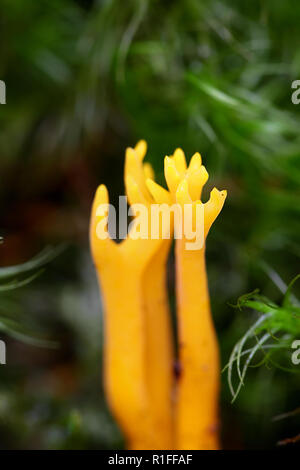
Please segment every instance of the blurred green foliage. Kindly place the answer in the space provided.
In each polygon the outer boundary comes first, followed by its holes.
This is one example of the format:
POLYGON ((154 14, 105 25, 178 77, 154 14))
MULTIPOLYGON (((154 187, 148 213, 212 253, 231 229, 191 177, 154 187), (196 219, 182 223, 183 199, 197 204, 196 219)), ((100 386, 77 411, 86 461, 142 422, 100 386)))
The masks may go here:
POLYGON ((22 322, 22 317, 18 311, 18 305, 14 304, 13 299, 6 298, 6 293, 13 291, 29 284, 43 272, 45 266, 57 256, 62 253, 63 246, 56 248, 48 248, 44 250, 31 260, 19 265, 0 268, 0 331, 11 337, 29 344, 43 347, 55 347, 55 343, 38 337, 25 326, 22 322))
POLYGON ((255 357, 258 353, 262 353, 262 358, 256 367, 264 364, 277 367, 287 372, 291 372, 296 374, 300 374, 300 368, 292 360, 293 344, 298 344, 298 340, 300 333, 300 301, 292 295, 292 289, 295 283, 300 278, 300 274, 294 278, 286 289, 282 304, 280 306, 260 294, 256 291, 242 296, 238 299, 237 308, 241 309, 247 307, 260 313, 259 317, 243 336, 235 345, 231 354, 229 362, 226 367, 228 370, 228 381, 234 402, 237 397, 241 389, 245 382, 245 376, 255 357), (235 391, 233 384, 233 368, 236 362, 236 366, 239 382, 235 391), (248 349, 244 349, 251 340, 252 346, 248 349), (242 356, 246 356, 242 368, 241 361, 242 356), (284 359, 286 363, 280 363, 284 359), (276 361, 279 356, 279 363, 276 361))
MULTIPOLYGON (((199 150, 211 176, 208 190, 215 185, 229 190, 226 204, 208 240, 207 255, 212 305, 220 343, 223 366, 227 363, 234 345, 253 325, 253 318, 230 306, 238 297, 257 288, 277 306, 289 280, 299 274, 300 192, 300 108, 291 102, 291 82, 300 78, 299 2, 274 0, 248 2, 212 0, 130 0, 123 2, 112 0, 2 0, 0 8, 0 77, 7 85, 7 104, 0 107, 1 184, 0 188, 1 232, 6 242, 0 247, 4 264, 21 263, 47 243, 69 241, 72 245, 38 280, 14 293, 13 301, 27 310, 25 314, 61 344, 60 349, 47 351, 10 343, 11 365, 1 369, 0 402, 0 447, 85 448, 119 448, 122 440, 106 409, 101 383, 101 321, 97 287, 87 248, 88 217, 93 193, 98 183, 107 183, 113 203, 123 191, 123 157, 125 147, 144 137, 149 143, 149 159, 156 169, 158 180, 162 182, 163 157, 181 145, 188 157, 199 150)), ((273 422, 272 417, 299 408, 299 377, 266 363, 257 369, 248 368, 246 383, 233 405, 225 374, 222 392, 223 435, 225 448, 274 447, 277 441, 299 434, 299 417, 295 415, 273 422)), ((174 277, 171 257, 169 282, 171 302, 174 306, 174 277)))

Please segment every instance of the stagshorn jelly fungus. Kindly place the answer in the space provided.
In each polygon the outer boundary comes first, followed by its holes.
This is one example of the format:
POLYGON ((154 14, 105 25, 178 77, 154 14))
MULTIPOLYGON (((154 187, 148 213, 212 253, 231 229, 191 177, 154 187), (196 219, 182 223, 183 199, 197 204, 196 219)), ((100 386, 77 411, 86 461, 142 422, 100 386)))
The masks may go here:
MULTIPOLYGON (((185 235, 176 239, 175 253, 176 261, 176 287, 180 374, 174 375, 174 347, 166 284, 166 264, 172 240, 161 237, 151 239, 151 210, 148 211, 149 238, 131 239, 130 234, 118 245, 109 237, 98 238, 97 227, 100 221, 107 223, 104 215, 96 212, 100 204, 109 204, 108 191, 104 185, 99 186, 94 199, 91 216, 90 233, 91 250, 98 277, 104 305, 104 381, 108 403, 125 437, 128 449, 219 449, 218 403, 220 374, 218 345, 211 315, 205 263, 205 240, 212 225, 222 208, 226 198, 226 191, 212 190, 208 201, 202 205, 201 192, 209 177, 199 153, 195 153, 187 166, 184 152, 177 148, 173 155, 165 157, 164 170, 168 191, 154 181, 154 173, 150 164, 143 161, 147 151, 146 141, 140 141, 135 147, 126 149, 124 178, 127 197, 130 204, 144 204, 148 209, 154 204, 191 204, 191 218, 195 217, 199 204, 203 210, 203 229, 204 242, 199 249, 189 249, 185 235)), ((170 234, 179 229, 177 218, 171 218, 170 234)))

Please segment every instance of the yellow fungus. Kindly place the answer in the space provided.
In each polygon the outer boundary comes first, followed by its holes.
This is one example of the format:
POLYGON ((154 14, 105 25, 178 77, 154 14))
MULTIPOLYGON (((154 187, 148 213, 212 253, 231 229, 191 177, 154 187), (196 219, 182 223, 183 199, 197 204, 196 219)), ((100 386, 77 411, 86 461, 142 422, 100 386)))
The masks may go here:
MULTIPOLYGON (((142 239, 134 240, 129 237, 120 244, 114 243, 110 238, 100 239, 97 230, 98 224, 107 225, 107 215, 98 208, 108 204, 108 193, 105 186, 101 185, 98 189, 93 203, 90 230, 91 249, 102 293, 104 308, 104 378, 106 393, 109 405, 126 438, 128 449, 173 449, 173 405, 172 401, 173 379, 172 369, 173 365, 173 348, 166 285, 166 263, 171 240, 166 239, 142 239)), ((139 143, 136 149, 127 149, 125 165, 125 183, 127 195, 131 204, 141 203, 149 206, 153 200, 145 182, 146 178, 142 162, 147 145, 139 143)))
MULTIPOLYGON (((205 240, 212 224, 221 210, 225 201, 227 193, 214 188, 211 192, 209 200, 203 205, 204 213, 203 235, 204 243, 202 247, 196 250, 187 250, 187 238, 177 239, 175 245, 176 275, 177 319, 178 324, 180 373, 177 389, 176 412, 175 416, 176 438, 176 449, 219 449, 218 414, 218 403, 220 374, 218 346, 211 314, 205 262, 205 240)), ((184 173, 179 174, 179 165, 176 166, 172 157, 165 157, 165 176, 172 201, 180 204, 183 209, 185 204, 192 204, 192 216, 195 220, 195 211, 198 204, 202 205, 200 199, 203 187, 208 179, 208 173, 203 165, 200 154, 196 153, 192 158, 188 167, 184 173)), ((156 189, 158 199, 162 204, 162 199, 156 189)))
MULTIPOLYGON (((176 444, 178 449, 219 449, 219 435, 218 404, 220 373, 218 345, 211 315, 205 263, 205 243, 200 249, 191 251, 186 249, 186 238, 176 240, 176 282, 177 310, 179 345, 179 358, 181 366, 181 372, 178 385, 176 420, 176 444)), ((205 239, 213 222, 221 210, 225 200, 226 193, 213 190, 209 201, 204 204, 204 235, 205 239)), ((186 204, 188 198, 186 194, 187 184, 183 187, 179 186, 176 193, 177 203, 186 204)), ((202 202, 196 200, 193 204, 193 209, 202 202)))
MULTIPOLYGON (((125 170, 124 176, 126 191, 130 205, 143 204, 147 209, 147 239, 129 237, 118 245, 105 235, 107 231, 108 195, 106 187, 102 185, 97 190, 92 209, 90 232, 91 249, 101 288, 104 307, 104 352, 105 388, 110 407, 126 438, 129 449, 219 449, 218 414, 218 404, 220 373, 218 345, 211 315, 205 263, 205 240, 214 221, 222 209, 227 193, 213 189, 207 202, 203 204, 201 200, 202 189, 209 178, 199 153, 194 154, 188 167, 183 150, 177 148, 172 156, 164 158, 165 179, 169 190, 164 189, 154 181, 154 175, 151 165, 143 162, 147 149, 146 141, 139 141, 135 147, 126 149, 125 170), (154 203, 170 206, 176 202, 184 210, 186 203, 191 206, 190 221, 192 226, 198 223, 197 212, 201 208, 203 215, 201 225, 204 243, 189 251, 185 230, 175 244, 177 314, 179 345, 180 376, 176 387, 173 381, 173 343, 166 287, 166 266, 171 240, 165 238, 163 225, 156 239, 150 237, 154 222, 151 209, 154 203), (176 391, 175 412, 173 400, 176 391)), ((179 224, 172 216, 169 232, 173 233, 173 223, 179 224)), ((138 221, 136 217, 133 221, 132 230, 137 229, 138 221)), ((179 223, 184 225, 187 221, 182 218, 179 223)))
MULTIPOLYGON (((161 240, 158 249, 145 268, 142 280, 146 329, 146 366, 147 384, 149 395, 149 406, 155 429, 155 441, 153 445, 155 449, 173 449, 173 405, 172 401, 173 375, 172 371, 173 363, 173 344, 170 317, 166 287, 166 266, 171 240, 161 240)), ((138 180, 134 198, 131 194, 130 185, 126 184, 126 193, 131 204, 143 202, 150 210, 150 205, 154 202, 151 192, 147 188, 147 196, 145 200, 142 196, 142 188, 148 187, 150 181, 152 191, 160 187, 153 180, 145 179, 138 180)), ((133 178, 135 174, 141 175, 142 168, 141 159, 135 162, 135 167, 132 173, 133 165, 125 163, 125 181, 129 178, 133 178), (138 172, 136 166, 140 167, 138 172)), ((151 212, 149 212, 149 238, 151 229, 151 212)), ((160 195, 163 199, 162 192, 168 195, 167 191, 161 188, 160 195)))

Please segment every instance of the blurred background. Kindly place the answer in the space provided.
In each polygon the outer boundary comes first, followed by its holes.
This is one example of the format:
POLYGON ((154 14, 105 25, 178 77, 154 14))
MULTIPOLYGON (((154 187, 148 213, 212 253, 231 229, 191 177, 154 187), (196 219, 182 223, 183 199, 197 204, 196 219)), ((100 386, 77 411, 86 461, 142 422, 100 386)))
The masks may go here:
MULTIPOLYGON (((123 179, 124 150, 142 138, 149 142, 148 159, 155 168, 158 182, 163 182, 163 158, 180 145, 189 157, 198 150, 211 176, 204 196, 204 200, 213 186, 229 190, 226 204, 208 239, 207 256, 212 306, 221 349, 222 365, 226 367, 233 347, 261 315, 256 310, 234 308, 239 297, 256 289, 264 295, 263 302, 280 304, 287 285, 299 272, 300 242, 300 107, 291 103, 291 82, 300 78, 300 6, 298 1, 255 0, 251 2, 207 0, 68 0, 2 0, 0 8, 0 79, 6 82, 8 104, 0 106, 0 235, 4 238, 0 248, 2 267, 25 263, 47 246, 66 246, 33 281, 13 290, 0 289, 0 337, 7 344, 7 366, 0 366, 0 449, 117 449, 123 447, 123 439, 106 406, 101 379, 102 329, 101 303, 88 245, 88 226, 91 203, 97 184, 104 183, 108 186, 112 203, 117 203, 119 195, 124 194, 123 179)), ((222 376, 222 433, 224 448, 273 448, 287 439, 297 440, 300 432, 300 365, 292 367, 288 345, 271 357, 261 350, 247 372, 242 389, 233 404, 225 370, 222 376)), ((173 260, 171 255, 168 280, 172 309, 175 305, 173 260)), ((282 321, 281 334, 289 345, 291 338, 300 338, 300 327, 286 330, 282 321)), ((295 283, 293 290, 295 296, 300 285, 295 283)))

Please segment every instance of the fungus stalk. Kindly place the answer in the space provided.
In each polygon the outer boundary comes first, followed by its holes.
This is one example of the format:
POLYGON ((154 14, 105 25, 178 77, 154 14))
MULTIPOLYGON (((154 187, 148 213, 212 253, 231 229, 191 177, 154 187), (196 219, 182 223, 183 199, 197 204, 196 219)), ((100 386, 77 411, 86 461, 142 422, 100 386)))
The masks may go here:
POLYGON ((205 241, 210 228, 223 206, 226 196, 226 191, 219 191, 215 188, 211 191, 210 200, 203 205, 200 199, 203 187, 208 178, 208 173, 202 163, 200 154, 196 153, 192 158, 188 167, 182 149, 177 149, 172 157, 165 157, 165 176, 172 200, 180 205, 184 214, 186 204, 192 206, 191 221, 193 228, 197 222, 196 215, 197 204, 201 206, 203 217, 202 226, 197 228, 203 230, 203 244, 195 250, 188 249, 192 241, 185 237, 184 226, 181 227, 182 236, 176 240, 175 248, 176 270, 176 289, 179 356, 180 372, 177 387, 176 408, 175 419, 176 449, 219 449, 218 416, 218 406, 220 373, 218 345, 211 314, 205 262, 205 241))
POLYGON ((148 401, 145 379, 145 366, 144 362, 145 350, 144 321, 140 263, 132 263, 130 250, 127 241, 117 246, 111 239, 100 240, 97 235, 97 225, 102 222, 103 217, 97 215, 97 209, 100 204, 108 204, 108 195, 105 186, 99 186, 93 204, 90 233, 92 253, 102 294, 104 311, 104 384, 108 403, 112 412, 124 433, 128 448, 137 449, 151 449, 151 427, 147 399, 148 401))
MULTIPOLYGON (((192 251, 186 249, 187 241, 184 237, 176 242, 176 283, 179 350, 179 356, 181 367, 181 373, 179 378, 176 417, 176 436, 178 449, 198 449, 215 450, 219 448, 219 429, 218 408, 220 381, 219 350, 211 313, 205 261, 205 244, 199 249, 192 251)), ((214 189, 211 194, 210 200, 204 205, 204 238, 206 238, 209 228, 222 208, 226 195, 225 191, 220 192, 214 189)), ((179 186, 176 193, 177 200, 180 204, 191 203, 186 182, 184 180, 179 186)))
MULTIPOLYGON (((173 434, 173 388, 174 384, 173 371, 174 353, 172 332, 166 285, 166 266, 171 243, 171 239, 162 239, 163 234, 160 233, 161 240, 157 250, 149 261, 143 273, 142 284, 144 304, 146 345, 146 356, 145 360, 147 388, 149 395, 149 409, 155 430, 152 449, 174 449, 173 434)), ((125 164, 125 182, 126 192, 130 205, 141 203, 148 208, 148 238, 151 239, 151 224, 155 221, 151 221, 151 204, 155 202, 152 194, 169 205, 170 199, 168 192, 152 181, 149 191, 146 185, 146 180, 155 176, 149 163, 142 164, 145 156, 147 147, 145 141, 140 141, 134 149, 127 149, 125 164)))
POLYGON ((151 413, 155 430, 155 440, 152 449, 174 449, 174 405, 173 390, 174 382, 173 371, 174 355, 170 315, 166 287, 165 263, 169 247, 169 244, 163 248, 166 250, 161 250, 149 265, 143 277, 143 295, 145 300, 146 324, 147 339, 146 346, 146 364, 147 384, 149 393, 150 413, 151 413))
MULTIPOLYGON (((120 244, 116 244, 109 238, 101 239, 97 234, 97 227, 107 224, 107 214, 98 213, 99 204, 108 204, 108 193, 104 185, 98 188, 93 204, 90 231, 91 249, 102 293, 104 310, 104 384, 109 405, 124 434, 129 449, 169 449, 173 447, 172 436, 172 360, 173 349, 165 282, 166 262, 170 244, 170 240, 158 239, 133 239, 129 237, 120 244)), ((150 167, 142 164, 146 146, 140 142, 135 149, 128 149, 126 154, 125 173, 126 189, 130 204, 142 203, 148 206, 151 202, 151 196, 145 186, 144 180, 149 174, 150 167)), ((137 230, 138 221, 134 218, 132 230, 137 230)), ((151 217, 147 223, 151 229, 151 217)))

